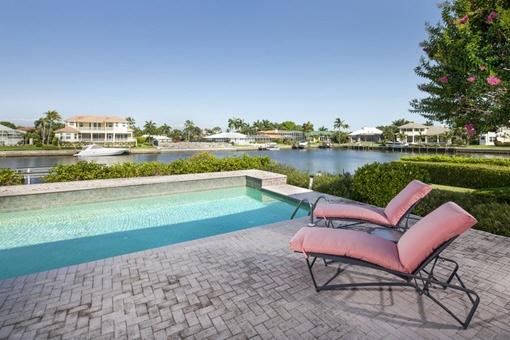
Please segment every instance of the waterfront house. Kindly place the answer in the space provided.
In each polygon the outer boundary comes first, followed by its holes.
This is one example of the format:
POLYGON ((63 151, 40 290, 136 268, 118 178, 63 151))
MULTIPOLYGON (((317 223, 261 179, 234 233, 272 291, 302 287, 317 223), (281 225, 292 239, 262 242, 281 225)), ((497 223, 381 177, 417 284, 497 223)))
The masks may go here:
POLYGON ((282 130, 274 129, 276 130, 258 131, 257 135, 255 138, 257 142, 264 142, 280 140, 288 140, 292 142, 298 142, 305 139, 305 135, 303 131, 294 131, 282 130))
POLYGON ((337 133, 333 131, 312 131, 307 134, 307 135, 311 143, 312 142, 330 142, 334 135, 338 134, 337 133))
POLYGON ((66 126, 63 128, 55 131, 56 137, 62 142, 86 142, 103 144, 101 143, 128 143, 135 142, 132 129, 128 125, 128 121, 122 118, 115 116, 75 116, 64 120, 66 126))
POLYGON ((25 132, 23 131, 17 130, 0 124, 0 145, 6 146, 10 146, 17 145, 23 142, 25 132))
POLYGON ((362 127, 362 129, 357 130, 353 132, 349 133, 350 142, 375 142, 380 143, 382 139, 382 131, 374 127, 362 127))
POLYGON ((479 144, 482 145, 490 145, 494 146, 496 140, 499 142, 506 143, 510 142, 510 127, 509 127, 504 126, 499 128, 496 132, 492 132, 484 133, 480 134, 480 140, 479 144))
POLYGON ((248 136, 244 134, 233 132, 225 132, 223 133, 215 134, 207 136, 204 138, 209 142, 224 142, 238 144, 248 144, 256 139, 252 136, 248 136))
POLYGON ((407 142, 411 144, 416 144, 422 142, 428 143, 431 142, 439 142, 444 141, 443 134, 450 130, 442 126, 429 126, 417 123, 412 122, 398 127, 399 129, 399 133, 407 136, 407 142))

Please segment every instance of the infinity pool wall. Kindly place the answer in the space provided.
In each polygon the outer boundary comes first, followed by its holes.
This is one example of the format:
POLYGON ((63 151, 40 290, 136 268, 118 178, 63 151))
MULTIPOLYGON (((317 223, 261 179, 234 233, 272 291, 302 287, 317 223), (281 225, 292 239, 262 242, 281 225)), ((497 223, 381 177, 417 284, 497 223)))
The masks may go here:
POLYGON ((264 187, 286 184, 286 176, 269 172, 254 170, 246 170, 244 171, 236 171, 187 175, 162 176, 73 182, 47 183, 20 186, 0 187, 0 212, 19 211, 51 207, 66 206, 86 203, 119 200, 130 198, 138 198, 177 193, 181 193, 244 186, 260 189, 264 187))

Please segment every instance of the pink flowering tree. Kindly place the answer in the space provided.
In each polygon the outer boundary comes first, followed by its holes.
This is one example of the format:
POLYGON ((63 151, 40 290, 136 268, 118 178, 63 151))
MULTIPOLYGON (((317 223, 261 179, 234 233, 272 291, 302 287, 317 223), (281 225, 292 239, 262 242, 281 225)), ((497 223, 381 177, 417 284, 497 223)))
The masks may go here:
POLYGON ((415 69, 415 73, 427 81, 418 85, 418 89, 424 93, 424 97, 410 101, 411 112, 417 113, 428 119, 460 127, 470 127, 470 133, 493 131, 510 121, 510 0, 451 0, 439 5, 443 20, 434 26, 427 23, 426 27, 429 37, 420 44, 424 53, 415 69))

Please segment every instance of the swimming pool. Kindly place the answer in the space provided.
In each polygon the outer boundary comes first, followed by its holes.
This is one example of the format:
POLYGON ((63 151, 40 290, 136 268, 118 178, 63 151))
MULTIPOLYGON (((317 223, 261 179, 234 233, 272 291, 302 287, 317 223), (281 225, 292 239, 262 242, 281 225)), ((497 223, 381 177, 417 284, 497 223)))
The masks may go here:
MULTIPOLYGON (((0 213, 0 279, 4 279, 106 258, 243 229, 277 222, 289 219, 296 207, 292 202, 271 194, 249 187, 233 187, 235 188, 209 190, 197 192, 76 205, 69 207, 60 207, 0 213)), ((308 211, 301 209, 295 217, 305 217, 308 211)))

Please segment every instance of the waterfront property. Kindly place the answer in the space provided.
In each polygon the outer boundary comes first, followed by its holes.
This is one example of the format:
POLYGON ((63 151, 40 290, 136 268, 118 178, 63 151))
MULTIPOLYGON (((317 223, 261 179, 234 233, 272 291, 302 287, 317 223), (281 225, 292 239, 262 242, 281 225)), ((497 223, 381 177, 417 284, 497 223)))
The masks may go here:
POLYGON ((304 139, 305 135, 303 131, 294 131, 280 130, 276 129, 274 130, 258 131, 258 132, 255 138, 256 142, 269 142, 277 140, 287 140, 291 142, 297 142, 304 139))
POLYGON ((421 124, 412 122, 398 127, 399 129, 399 133, 407 136, 406 142, 411 144, 415 144, 423 142, 427 143, 432 142, 436 143, 445 142, 449 142, 444 139, 444 133, 450 130, 442 126, 428 126, 421 124))
POLYGON ((10 146, 17 145, 23 142, 25 132, 20 130, 16 130, 0 124, 0 145, 6 146, 10 146))
POLYGON ((503 143, 508 143, 510 140, 510 127, 505 126, 501 126, 496 132, 489 132, 480 134, 479 140, 480 145, 495 145, 496 140, 503 143))
MULTIPOLYGON (((481 339, 510 337, 510 289, 510 242, 508 238, 470 229, 448 248, 448 256, 458 260, 465 284, 480 294, 481 302, 469 328, 465 330, 451 322, 451 317, 428 299, 421 298, 411 289, 401 287, 325 292, 315 293, 301 255, 289 250, 289 241, 295 233, 310 220, 306 217, 262 226, 40 273, 0 281, 0 338, 12 339, 25 338, 104 338, 148 339, 157 338, 256 338, 299 339, 322 338, 419 339, 442 338, 481 339)), ((47 204, 66 204, 66 192, 82 191, 81 201, 91 197, 105 199, 111 191, 120 195, 135 191, 148 196, 159 190, 167 191, 176 186, 186 190, 195 179, 200 179, 198 186, 213 186, 224 181, 248 181, 265 189, 298 200, 306 197, 313 202, 319 193, 286 185, 284 176, 250 172, 227 173, 192 175, 67 183, 44 184, 27 187, 2 188, 0 195, 2 201, 12 196, 43 197, 47 204)), ((353 281, 369 274, 379 281, 385 278, 370 270, 358 271, 353 267, 349 272, 353 281)), ((444 291, 444 301, 456 301, 448 296, 452 292, 444 291)), ((36 204, 44 204, 39 200, 31 199, 36 204)), ((18 204, 29 204, 21 199, 18 204)), ((319 279, 327 278, 319 273, 319 279)))
POLYGON ((255 138, 252 136, 248 136, 244 134, 233 132, 226 132, 222 133, 212 135, 204 137, 207 141, 218 142, 224 142, 238 144, 248 144, 255 141, 255 138))
POLYGON ((66 125, 64 128, 55 131, 55 136, 62 142, 82 142, 105 143, 116 143, 120 142, 125 143, 130 143, 136 141, 133 135, 133 130, 129 128, 127 120, 116 116, 75 116, 64 120, 66 125))
POLYGON ((380 143, 382 140, 382 131, 374 127, 363 127, 363 128, 350 133, 349 132, 349 137, 351 142, 373 142, 380 143))

